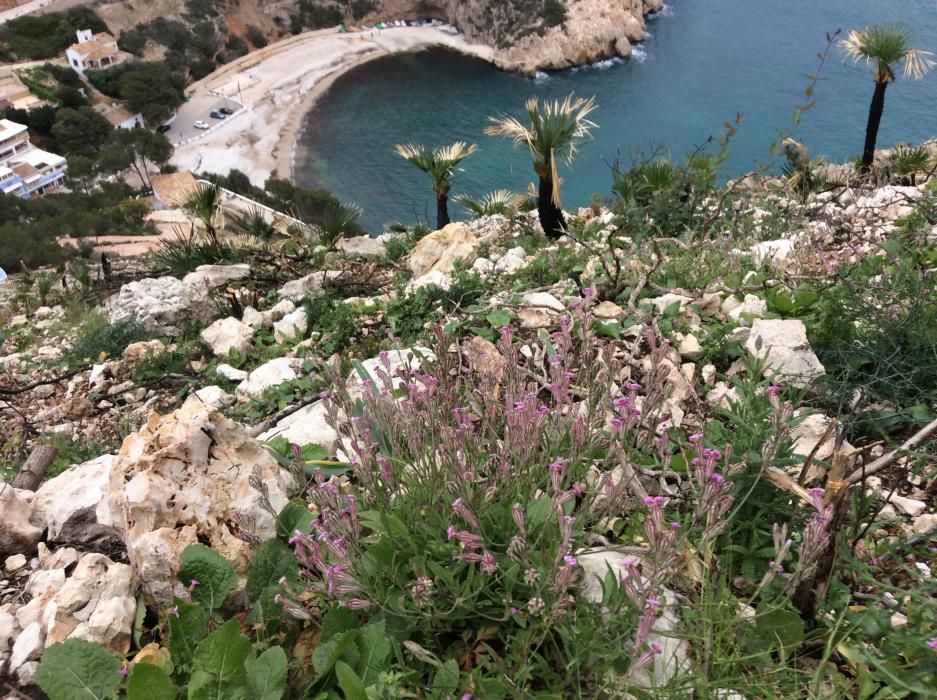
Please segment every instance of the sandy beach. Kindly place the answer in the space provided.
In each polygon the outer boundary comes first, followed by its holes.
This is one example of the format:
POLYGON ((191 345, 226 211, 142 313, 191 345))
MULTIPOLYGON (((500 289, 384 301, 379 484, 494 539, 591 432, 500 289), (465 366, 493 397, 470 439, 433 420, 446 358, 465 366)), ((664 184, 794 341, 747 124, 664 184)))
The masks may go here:
MULTIPOLYGON (((236 168, 246 173, 255 184, 261 185, 269 176, 290 177, 292 168, 292 152, 305 115, 340 75, 365 62, 394 53, 415 51, 434 46, 443 46, 487 60, 492 60, 493 50, 489 47, 467 43, 461 35, 450 34, 437 27, 401 27, 345 33, 332 29, 306 33, 269 46, 227 66, 191 86, 192 102, 203 102, 212 95, 222 95, 241 102, 245 109, 210 132, 177 147, 172 161, 179 167, 193 172, 206 171, 223 173, 236 168)), ((183 105, 178 119, 189 118, 183 105)))

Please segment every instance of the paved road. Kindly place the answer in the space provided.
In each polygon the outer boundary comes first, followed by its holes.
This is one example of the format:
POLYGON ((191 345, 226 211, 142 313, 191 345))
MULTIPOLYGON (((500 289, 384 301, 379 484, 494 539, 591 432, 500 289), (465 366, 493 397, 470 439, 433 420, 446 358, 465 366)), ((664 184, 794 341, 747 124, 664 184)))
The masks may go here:
POLYGON ((218 126, 221 122, 208 116, 210 112, 221 107, 227 107, 236 113, 226 118, 230 120, 238 117, 238 112, 243 109, 240 104, 232 100, 207 94, 201 94, 194 96, 177 110, 177 115, 170 130, 166 135, 173 144, 178 144, 189 139, 204 135, 206 131, 195 129, 194 123, 199 120, 206 122, 212 127, 218 126))
POLYGON ((83 4, 87 4, 88 0, 32 0, 12 9, 0 12, 0 24, 3 24, 13 19, 29 14, 63 10, 72 7, 83 4))

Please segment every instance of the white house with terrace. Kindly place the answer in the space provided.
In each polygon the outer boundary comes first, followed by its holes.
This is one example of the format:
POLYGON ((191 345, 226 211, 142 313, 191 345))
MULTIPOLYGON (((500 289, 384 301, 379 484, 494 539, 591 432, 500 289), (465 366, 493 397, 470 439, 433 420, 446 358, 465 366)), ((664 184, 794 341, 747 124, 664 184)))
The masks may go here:
POLYGON ((65 158, 38 148, 31 144, 27 127, 5 119, 0 119, 0 192, 26 199, 41 195, 57 188, 65 176, 67 169, 67 164, 65 158))
POLYGON ((119 50, 116 39, 111 35, 105 32, 95 34, 89 29, 76 31, 77 42, 69 47, 66 51, 66 56, 70 66, 78 73, 84 77, 86 70, 100 70, 116 65, 130 58, 130 54, 119 50))

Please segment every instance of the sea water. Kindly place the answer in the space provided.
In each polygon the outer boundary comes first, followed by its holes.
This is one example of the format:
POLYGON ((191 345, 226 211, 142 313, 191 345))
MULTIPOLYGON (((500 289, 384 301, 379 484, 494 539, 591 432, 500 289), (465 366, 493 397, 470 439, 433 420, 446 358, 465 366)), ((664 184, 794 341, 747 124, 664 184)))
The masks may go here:
MULTIPOLYGON (((364 208, 363 224, 376 233, 387 223, 435 219, 435 205, 428 179, 394 153, 394 144, 408 142, 438 145, 462 139, 479 145, 481 150, 465 162, 452 190, 477 196, 503 187, 524 191, 533 177, 528 152, 483 134, 489 115, 521 115, 527 97, 560 98, 570 93, 596 97, 598 106, 592 117, 599 127, 570 167, 561 167, 563 204, 569 208, 587 205, 594 192, 606 198, 610 190, 610 168, 656 152, 678 159, 741 114, 743 119, 723 173, 728 178, 770 161, 768 146, 781 133, 789 133, 795 104, 804 101, 804 90, 826 44, 826 34, 885 20, 901 20, 913 28, 917 47, 937 51, 937 1, 928 0, 670 0, 666 11, 648 21, 649 35, 629 60, 610 59, 591 66, 540 74, 533 79, 499 71, 483 62, 439 49, 375 60, 342 76, 306 118, 306 127, 296 149, 294 176, 301 185, 325 187, 344 201, 355 201, 364 208)), ((816 107, 805 114, 793 134, 815 154, 842 161, 860 154, 873 84, 867 68, 846 63, 834 47, 815 91, 816 107)), ((888 89, 879 147, 937 137, 937 71, 920 81, 898 81, 888 89)), ((454 216, 461 215, 458 205, 451 205, 454 216)))

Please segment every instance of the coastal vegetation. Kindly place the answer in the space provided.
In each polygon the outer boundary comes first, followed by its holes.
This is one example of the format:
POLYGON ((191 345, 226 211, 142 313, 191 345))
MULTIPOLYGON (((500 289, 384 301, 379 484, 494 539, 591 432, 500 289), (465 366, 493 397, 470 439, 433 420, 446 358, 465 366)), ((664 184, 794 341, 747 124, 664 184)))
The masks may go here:
POLYGON ((398 144, 395 148, 399 155, 431 178, 433 191, 437 204, 436 228, 441 229, 450 223, 448 201, 454 177, 461 163, 477 150, 477 146, 460 141, 444 147, 438 147, 431 152, 422 145, 398 144))
MULTIPOLYGON (((596 100, 572 95, 561 101, 527 100, 524 117, 493 117, 486 133, 528 149, 538 186, 527 195, 500 189, 480 199, 457 196, 472 220, 450 223, 448 204, 455 174, 475 146, 396 146, 397 153, 432 179, 438 231, 423 221, 367 237, 357 206, 274 177, 257 187, 243 171, 207 175, 180 208, 189 221, 155 251, 116 270, 80 248, 68 262, 51 248, 56 235, 145 231, 147 180, 168 165, 169 143, 148 131, 108 132, 81 106, 56 105, 46 133, 88 169, 71 175, 82 190, 26 201, 0 196, 0 264, 16 274, 0 315, 0 474, 12 476, 35 449, 60 451, 44 482, 1 490, 0 552, 4 558, 0 638, 0 683, 55 700, 461 698, 863 698, 930 698, 937 683, 937 362, 937 145, 903 146, 862 166, 828 163, 784 133, 770 149, 785 165, 727 180, 726 165, 741 116, 680 158, 659 150, 610 164, 607 196, 564 211, 558 170, 593 132, 596 100), (255 208, 230 213, 224 189, 251 198, 255 208), (140 190, 98 175, 134 168, 140 190), (257 204, 298 218, 286 226, 257 204)), ((812 106, 816 71, 792 120, 792 131, 812 106)), ((211 3, 188 1, 192 19, 216 19, 211 3)))
POLYGON ((854 30, 839 43, 845 55, 854 62, 865 62, 871 69, 875 86, 870 106, 862 157, 862 168, 867 171, 871 168, 879 129, 884 108, 886 89, 898 76, 900 70, 906 79, 919 79, 931 71, 936 64, 931 58, 932 52, 912 48, 913 37, 910 27, 895 23, 883 23, 869 26, 861 30, 854 30))
POLYGON ((586 99, 571 95, 562 102, 558 100, 545 102, 542 108, 535 97, 526 102, 527 124, 513 117, 490 118, 492 123, 485 132, 492 136, 510 138, 516 145, 527 147, 532 155, 534 171, 538 178, 537 199, 538 212, 544 233, 550 238, 560 238, 567 227, 561 206, 561 181, 557 173, 557 160, 572 162, 581 142, 589 137, 591 130, 596 126, 587 118, 595 108, 594 98, 586 99))

